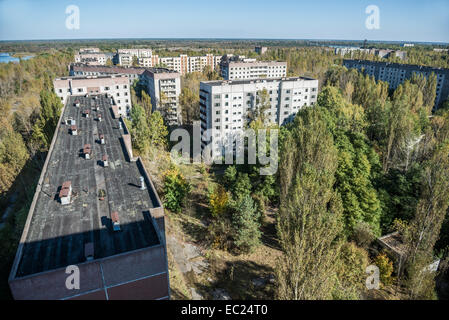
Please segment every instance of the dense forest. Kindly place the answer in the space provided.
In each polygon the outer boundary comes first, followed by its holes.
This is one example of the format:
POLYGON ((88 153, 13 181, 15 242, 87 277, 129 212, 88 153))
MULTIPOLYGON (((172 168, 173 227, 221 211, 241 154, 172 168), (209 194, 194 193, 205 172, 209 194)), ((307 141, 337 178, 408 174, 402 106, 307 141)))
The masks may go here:
POLYGON ((73 60, 73 55, 65 51, 53 51, 38 54, 30 60, 24 60, 19 63, 0 64, 0 108, 1 112, 0 125, 0 209, 3 214, 0 226, 0 275, 0 298, 5 298, 9 296, 7 281, 10 268, 22 231, 40 171, 45 160, 47 148, 48 148, 61 111, 62 105, 53 90, 52 78, 59 76, 68 75, 67 65, 73 60))
MULTIPOLYGON (((9 297, 7 278, 34 191, 62 106, 53 91, 51 79, 68 74, 68 64, 73 61, 73 55, 80 46, 94 45, 111 52, 120 47, 152 46, 159 55, 211 52, 215 54, 234 53, 265 60, 287 60, 289 76, 311 76, 320 80, 320 92, 316 107, 301 110, 291 124, 281 127, 264 122, 261 112, 251 116, 247 126, 254 129, 263 128, 279 130, 279 171, 273 176, 259 176, 261 164, 212 167, 201 165, 199 171, 208 182, 206 187, 195 185, 184 168, 172 162, 168 156, 159 175, 159 189, 169 216, 181 215, 196 191, 206 203, 207 211, 200 218, 207 222, 207 229, 200 234, 207 247, 243 257, 264 245, 268 211, 275 212, 274 242, 282 255, 274 265, 276 285, 269 298, 290 299, 367 299, 365 288, 366 268, 370 263, 379 266, 383 288, 394 287, 403 299, 437 299, 435 279, 441 275, 422 271, 436 258, 440 258, 442 267, 447 266, 447 248, 449 244, 449 222, 447 211, 449 196, 449 104, 432 114, 436 83, 435 77, 414 77, 392 91, 385 82, 379 82, 359 72, 342 67, 342 57, 329 48, 310 41, 234 41, 230 40, 174 42, 163 40, 96 41, 3 43, 1 51, 35 53, 34 58, 18 63, 0 64, 0 211, 9 213, 0 226, 0 298, 9 297), (373 249, 376 237, 395 231, 401 234, 407 249, 406 271, 397 277, 390 257, 373 249), (253 45, 270 45, 268 52, 260 56, 253 52, 253 45)), ((156 154, 169 155, 169 129, 164 123, 164 112, 152 112, 150 96, 140 84, 135 82, 131 90, 133 107, 128 123, 136 152, 147 161, 154 161, 156 154)), ((180 103, 186 127, 199 118, 199 81, 220 79, 219 72, 207 68, 202 72, 183 75, 180 103)), ((407 48, 409 63, 448 67, 448 53, 434 51, 426 46, 407 48)), ((359 45, 363 44, 334 42, 326 45, 359 45)), ((263 111, 264 101, 260 99, 259 109, 263 111)))

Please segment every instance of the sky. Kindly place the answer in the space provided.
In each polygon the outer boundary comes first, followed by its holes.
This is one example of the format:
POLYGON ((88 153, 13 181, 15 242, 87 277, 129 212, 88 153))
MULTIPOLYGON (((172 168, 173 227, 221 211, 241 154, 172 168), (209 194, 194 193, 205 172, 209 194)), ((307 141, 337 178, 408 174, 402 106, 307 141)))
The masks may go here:
POLYGON ((449 0, 302 0, 226 0, 222 1, 204 0, 97 0, 93 1, 61 0, 0 0, 0 40, 82 39, 129 38, 206 38, 247 39, 303 39, 374 40, 431 42, 449 42, 449 0), (365 12, 370 4, 379 7, 379 29, 368 29, 365 22, 370 15, 365 12), (66 23, 69 16, 65 10, 70 4, 79 7, 79 29, 67 28, 66 23))

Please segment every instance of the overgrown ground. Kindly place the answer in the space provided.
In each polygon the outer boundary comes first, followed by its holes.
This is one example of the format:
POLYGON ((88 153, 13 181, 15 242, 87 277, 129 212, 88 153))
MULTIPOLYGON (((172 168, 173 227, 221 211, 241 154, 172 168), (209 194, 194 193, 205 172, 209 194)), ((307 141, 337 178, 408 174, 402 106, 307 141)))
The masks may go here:
MULTIPOLYGON (((216 299, 226 294, 233 299, 274 299, 274 268, 280 254, 275 238, 275 227, 274 210, 267 210, 263 230, 262 244, 252 253, 239 255, 213 248, 207 238, 207 228, 209 213, 207 198, 208 189, 217 183, 214 173, 202 173, 202 166, 190 164, 180 166, 181 171, 193 187, 185 208, 180 214, 169 212, 166 208, 166 238, 177 239, 176 245, 192 244, 202 253, 194 259, 204 261, 206 267, 201 268, 201 273, 191 271, 183 273, 180 269, 185 269, 185 266, 179 266, 180 260, 173 254, 174 248, 168 244, 168 257, 170 277, 171 299, 191 299, 200 296, 204 299, 216 299), (192 287, 195 293, 192 297, 192 287)), ((160 194, 162 194, 162 179, 163 173, 169 166, 169 155, 165 153, 158 153, 144 161, 160 194)))

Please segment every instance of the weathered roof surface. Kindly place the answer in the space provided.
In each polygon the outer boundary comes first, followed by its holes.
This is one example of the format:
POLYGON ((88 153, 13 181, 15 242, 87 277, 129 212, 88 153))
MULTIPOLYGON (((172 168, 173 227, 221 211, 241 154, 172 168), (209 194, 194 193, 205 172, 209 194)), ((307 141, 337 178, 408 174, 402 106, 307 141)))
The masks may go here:
POLYGON ((85 252, 85 244, 93 242, 94 259, 102 258, 159 244, 159 240, 148 210, 157 204, 153 190, 140 190, 141 167, 135 162, 128 162, 122 148, 121 135, 124 131, 119 128, 118 120, 113 118, 110 111, 110 99, 102 96, 95 100, 91 97, 76 97, 83 108, 73 107, 74 97, 69 97, 62 119, 73 117, 78 125, 79 134, 75 136, 68 133, 68 125, 61 124, 49 162, 27 234, 15 277, 19 277, 80 263, 86 261, 85 252), (58 200, 58 192, 65 181, 71 181, 72 193, 72 204, 62 205, 58 200), (92 118, 82 117, 82 111, 92 105, 98 104, 103 112, 104 120, 100 122, 92 118), (118 211, 122 232, 112 232, 111 212, 118 211), (90 160, 86 160, 80 152, 85 144, 91 144, 92 156, 90 160), (105 135, 108 142, 105 146, 98 143, 99 132, 105 135), (100 164, 104 154, 109 157, 109 166, 105 167, 100 164), (99 200, 99 190, 106 190, 104 202, 99 200))

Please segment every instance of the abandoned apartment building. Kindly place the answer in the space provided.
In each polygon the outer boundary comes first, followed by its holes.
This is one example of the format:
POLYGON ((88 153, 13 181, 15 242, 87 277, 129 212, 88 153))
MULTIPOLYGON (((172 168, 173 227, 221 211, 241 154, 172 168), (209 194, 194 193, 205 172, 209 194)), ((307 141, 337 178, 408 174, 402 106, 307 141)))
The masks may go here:
POLYGON ((170 299, 165 237, 164 211, 156 191, 141 159, 132 155, 130 134, 112 98, 104 94, 80 96, 69 96, 54 135, 37 187, 9 278, 9 285, 14 299, 170 299), (67 286, 66 281, 71 274, 67 272, 68 267, 76 266, 79 271, 79 288, 67 286))

